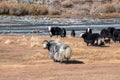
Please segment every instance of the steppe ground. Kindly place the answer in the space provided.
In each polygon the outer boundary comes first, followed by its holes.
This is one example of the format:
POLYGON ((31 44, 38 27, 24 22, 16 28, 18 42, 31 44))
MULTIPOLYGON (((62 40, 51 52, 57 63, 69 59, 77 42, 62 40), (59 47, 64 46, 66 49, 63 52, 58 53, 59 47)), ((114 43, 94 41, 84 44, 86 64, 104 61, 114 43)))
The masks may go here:
POLYGON ((120 43, 116 42, 118 43, 111 42, 111 44, 107 44, 104 46, 103 47, 87 46, 81 38, 73 38, 69 37, 63 38, 58 38, 54 37, 52 38, 43 36, 39 36, 31 35, 33 36, 15 35, 6 35, 2 36, 1 34, 0 39, 0 80, 120 80, 120 43), (64 63, 53 62, 52 59, 49 58, 49 54, 48 51, 43 49, 42 46, 42 42, 45 40, 55 40, 68 44, 72 49, 73 50, 73 54, 68 64, 64 63))

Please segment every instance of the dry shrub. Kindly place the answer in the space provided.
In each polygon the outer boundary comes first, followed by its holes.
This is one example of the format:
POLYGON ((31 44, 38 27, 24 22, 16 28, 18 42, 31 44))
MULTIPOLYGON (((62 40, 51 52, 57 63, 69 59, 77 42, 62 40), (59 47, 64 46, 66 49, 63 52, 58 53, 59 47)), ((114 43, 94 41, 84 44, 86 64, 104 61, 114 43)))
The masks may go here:
POLYGON ((67 0, 63 2, 62 5, 63 8, 72 8, 73 6, 73 2, 72 4, 71 0, 67 0))
POLYGON ((102 16, 99 17, 104 18, 114 18, 112 17, 116 18, 120 18, 120 13, 111 13, 107 14, 103 14, 102 16))
POLYGON ((28 5, 26 4, 19 4, 20 12, 21 10, 21 15, 27 15, 28 13, 28 5))
POLYGON ((114 4, 115 6, 116 12, 119 13, 120 13, 120 3, 118 4, 114 4))
POLYGON ((17 15, 18 16, 22 14, 22 12, 20 11, 22 11, 19 5, 12 5, 9 10, 9 14, 12 15, 17 15))
POLYGON ((75 4, 81 4, 82 1, 78 0, 73 0, 71 1, 75 4))
POLYGON ((28 14, 31 15, 44 15, 48 14, 48 10, 46 6, 45 5, 33 4, 28 4, 30 5, 26 4, 22 4, 24 3, 19 4, 11 2, 1 2, 0 5, 0 14, 6 14, 19 16, 28 15, 28 14))
POLYGON ((8 14, 9 13, 9 9, 6 2, 1 2, 0 5, 0 14, 8 14))
POLYGON ((50 10, 49 13, 49 14, 54 15, 60 15, 61 14, 60 10, 54 8, 50 10))
POLYGON ((26 6, 28 5, 24 4, 18 4, 10 2, 1 2, 0 5, 0 14, 4 14, 17 15, 23 15, 27 14, 27 7, 26 6))
POLYGON ((111 13, 116 12, 115 5, 111 4, 107 3, 109 4, 105 4, 101 6, 97 7, 95 12, 102 13, 111 13))
POLYGON ((44 15, 48 14, 48 10, 46 6, 45 5, 41 5, 40 7, 39 5, 40 10, 40 14, 43 15, 44 15))
POLYGON ((34 4, 30 5, 29 6, 28 13, 31 15, 36 15, 40 13, 38 9, 38 6, 34 4))
POLYGON ((48 14, 48 10, 47 10, 46 6, 42 5, 33 4, 29 5, 28 13, 31 15, 38 15, 42 14, 43 15, 48 14))
POLYGON ((112 13, 116 11, 114 5, 106 4, 105 7, 106 11, 105 9, 105 13, 112 13))
POLYGON ((115 18, 119 18, 120 17, 120 13, 106 13, 98 14, 100 13, 97 13, 90 15, 94 18, 99 18, 103 19, 106 18, 104 19, 115 18))

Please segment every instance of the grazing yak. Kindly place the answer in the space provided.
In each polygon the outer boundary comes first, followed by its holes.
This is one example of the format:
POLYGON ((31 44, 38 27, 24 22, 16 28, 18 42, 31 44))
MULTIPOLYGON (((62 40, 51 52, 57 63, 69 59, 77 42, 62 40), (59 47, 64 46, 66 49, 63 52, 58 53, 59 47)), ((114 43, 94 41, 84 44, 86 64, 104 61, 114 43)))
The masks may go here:
POLYGON ((48 27, 48 29, 50 37, 53 37, 51 36, 57 35, 57 38, 58 36, 65 37, 66 37, 66 32, 65 28, 53 27, 48 27))
POLYGON ((112 37, 110 31, 107 29, 102 29, 100 33, 101 38, 103 38, 105 42, 105 43, 109 43, 110 45, 110 38, 112 37))
POLYGON ((104 45, 104 41, 102 41, 100 35, 97 33, 92 33, 94 34, 88 33, 82 33, 81 36, 84 40, 84 42, 86 42, 88 47, 89 44, 96 46, 100 46, 104 45))
POLYGON ((116 29, 113 27, 108 27, 109 32, 110 30, 111 37, 114 42, 119 41, 120 43, 120 29, 116 29))
POLYGON ((114 33, 115 29, 114 27, 108 27, 107 29, 109 32, 112 38, 113 35, 113 31, 114 33))
POLYGON ((120 29, 116 29, 113 27, 109 27, 106 29, 102 29, 100 33, 101 37, 103 37, 105 40, 106 38, 108 39, 104 41, 110 41, 111 38, 114 42, 119 41, 120 43, 120 29))
POLYGON ((104 38, 110 38, 111 36, 110 31, 107 29, 102 29, 100 33, 101 37, 104 38))
POLYGON ((119 41, 120 44, 120 29, 115 29, 117 30, 114 30, 112 39, 113 39, 114 42, 119 41))
POLYGON ((92 30, 89 26, 86 30, 86 33, 88 33, 92 34, 92 30))
POLYGON ((66 37, 66 29, 65 28, 61 28, 62 32, 61 33, 61 37, 66 37))
POLYGON ((72 49, 66 44, 61 43, 54 40, 50 40, 50 41, 45 40, 43 45, 44 49, 48 49, 50 53, 50 57, 56 62, 59 61, 61 63, 66 60, 68 63, 68 61, 72 55, 72 49))
POLYGON ((74 37, 75 37, 76 33, 75 35, 75 30, 72 30, 71 32, 71 36, 74 37))

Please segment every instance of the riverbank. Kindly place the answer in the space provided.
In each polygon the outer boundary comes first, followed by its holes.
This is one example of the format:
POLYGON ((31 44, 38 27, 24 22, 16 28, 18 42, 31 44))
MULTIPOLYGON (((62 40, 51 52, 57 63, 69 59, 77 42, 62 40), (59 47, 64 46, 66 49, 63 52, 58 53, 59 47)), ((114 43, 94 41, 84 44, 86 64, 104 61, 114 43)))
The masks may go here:
POLYGON ((103 19, 97 18, 89 18, 85 17, 80 19, 78 18, 64 18, 66 17, 62 18, 56 18, 52 17, 54 18, 49 17, 45 16, 47 17, 35 16, 0 16, 0 19, 1 23, 0 21, 1 25, 2 23, 6 23, 7 25, 7 21, 9 23, 19 23, 23 24, 21 23, 26 24, 24 23, 28 24, 32 24, 47 23, 45 24, 49 23, 53 23, 56 24, 54 23, 58 24, 60 23, 63 24, 109 24, 107 23, 112 24, 120 24, 120 18, 107 18, 103 19))

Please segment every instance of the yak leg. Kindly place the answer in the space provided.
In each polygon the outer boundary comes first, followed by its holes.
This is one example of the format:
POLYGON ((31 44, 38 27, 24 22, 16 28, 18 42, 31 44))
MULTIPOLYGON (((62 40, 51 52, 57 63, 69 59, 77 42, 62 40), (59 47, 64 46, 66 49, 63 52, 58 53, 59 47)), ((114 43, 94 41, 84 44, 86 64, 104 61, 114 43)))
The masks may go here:
POLYGON ((87 47, 89 44, 90 43, 87 43, 87 47))
POLYGON ((57 60, 55 59, 52 60, 55 62, 57 62, 57 60))
POLYGON ((57 61, 59 61, 59 53, 55 53, 54 55, 54 59, 57 61))
POLYGON ((62 63, 64 58, 63 53, 63 52, 59 54, 59 58, 61 64, 62 63))
POLYGON ((66 64, 68 64, 68 59, 69 61, 68 57, 66 60, 66 64))

